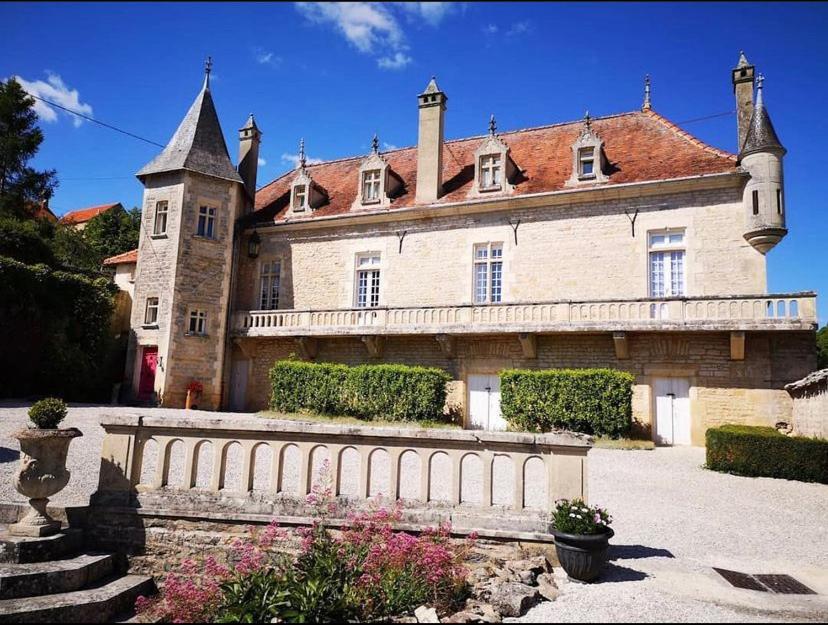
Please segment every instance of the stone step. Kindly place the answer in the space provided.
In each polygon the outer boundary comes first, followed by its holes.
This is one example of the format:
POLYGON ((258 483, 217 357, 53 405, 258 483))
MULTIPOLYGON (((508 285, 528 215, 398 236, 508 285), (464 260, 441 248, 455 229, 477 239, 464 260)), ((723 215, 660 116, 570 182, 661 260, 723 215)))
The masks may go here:
POLYGON ((83 530, 67 528, 54 535, 42 537, 24 537, 10 535, 5 528, 0 528, 0 563, 26 563, 43 562, 71 557, 80 551, 83 546, 83 530))
POLYGON ((82 554, 69 559, 38 563, 12 564, 0 564, 0 600, 68 592, 84 588, 106 577, 111 577, 116 571, 116 557, 111 554, 82 554))
POLYGON ((151 577, 136 575, 127 575, 122 577, 111 579, 92 588, 50 595, 4 600, 0 601, 0 623, 103 623, 112 621, 115 615, 129 613, 139 595, 150 596, 157 590, 151 577))

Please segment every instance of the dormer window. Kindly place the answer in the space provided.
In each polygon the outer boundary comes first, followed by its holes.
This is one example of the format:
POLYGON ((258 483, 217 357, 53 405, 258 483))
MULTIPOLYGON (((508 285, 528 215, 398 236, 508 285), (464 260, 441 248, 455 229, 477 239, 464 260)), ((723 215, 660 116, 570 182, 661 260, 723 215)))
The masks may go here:
POLYGON ((604 172, 604 163, 603 142, 592 128, 592 121, 587 111, 583 121, 583 126, 577 138, 572 146, 573 156, 572 174, 567 182, 567 186, 574 186, 584 182, 594 183, 599 182, 606 182, 608 178, 604 172))
POLYGON ((581 148, 579 151, 579 178, 595 178, 594 163, 594 156, 595 150, 591 147, 586 148, 581 148))
POLYGON ((307 185, 303 184, 296 184, 293 189, 293 199, 292 206, 294 211, 297 212, 304 211, 307 205, 307 185))
POLYGON ((377 169, 363 172, 362 195, 362 199, 363 203, 375 203, 380 201, 381 181, 381 170, 377 169))
POLYGON ((292 179, 291 188, 290 208, 289 213, 303 213, 308 209, 315 210, 327 202, 327 194, 325 190, 317 184, 313 180, 308 169, 305 155, 304 140, 301 138, 299 148, 299 159, 296 176, 292 179))
POLYGON ((481 157, 479 166, 480 172, 480 184, 481 190, 496 190, 501 188, 501 154, 489 154, 481 157))
POLYGON ((489 134, 474 153, 477 184, 473 186, 469 193, 469 197, 476 197, 481 194, 494 192, 511 193, 514 188, 514 183, 519 170, 511 158, 509 146, 496 134, 496 123, 492 115, 489 126, 489 134))

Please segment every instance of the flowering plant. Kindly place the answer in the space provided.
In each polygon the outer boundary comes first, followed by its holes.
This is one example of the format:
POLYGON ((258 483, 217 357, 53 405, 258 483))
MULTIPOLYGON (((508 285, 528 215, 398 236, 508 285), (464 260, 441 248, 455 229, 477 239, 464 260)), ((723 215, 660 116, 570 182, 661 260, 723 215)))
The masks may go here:
POLYGON ((187 387, 187 391, 193 394, 198 394, 200 395, 203 391, 203 384, 197 380, 192 380, 187 387))
POLYGON ((553 516, 553 524, 556 531, 563 533, 582 535, 599 534, 606 531, 608 527, 612 522, 612 518, 605 509, 587 505, 582 499, 567 500, 562 499, 557 501, 553 516))

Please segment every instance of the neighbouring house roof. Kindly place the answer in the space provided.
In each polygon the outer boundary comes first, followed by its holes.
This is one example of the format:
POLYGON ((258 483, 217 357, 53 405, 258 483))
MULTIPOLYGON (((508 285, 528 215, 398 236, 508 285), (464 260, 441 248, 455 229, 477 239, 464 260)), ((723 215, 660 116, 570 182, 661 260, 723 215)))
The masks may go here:
POLYGON ((77 224, 84 223, 96 216, 100 214, 108 211, 122 204, 118 203, 110 203, 112 204, 107 204, 80 209, 68 212, 61 217, 60 222, 68 224, 77 224))
POLYGON ((785 386, 785 389, 791 392, 801 391, 815 389, 819 387, 825 388, 828 383, 828 368, 812 372, 805 377, 797 381, 790 383, 785 386))
POLYGON ((41 202, 26 202, 25 206, 29 214, 36 219, 45 219, 53 223, 59 220, 58 218, 50 209, 46 200, 41 202))
MULTIPOLYGON (((606 157, 608 181, 595 186, 663 180, 736 171, 737 156, 712 147, 687 133, 651 109, 591 119, 592 128, 602 140, 606 157)), ((571 176, 573 164, 572 147, 583 127, 583 121, 570 122, 497 134, 511 149, 511 157, 520 171, 510 197, 563 190, 571 176)), ((305 168, 314 182, 327 190, 328 201, 309 215, 306 219, 350 213, 358 194, 359 168, 366 155, 309 165, 305 168)), ((466 200, 474 182, 474 153, 486 137, 478 136, 445 142, 443 156, 443 195, 433 204, 460 202, 466 200)), ((293 169, 259 189, 257 193, 253 221, 284 221, 290 200, 290 185, 297 172, 293 169)), ((393 172, 403 180, 402 190, 394 198, 389 210, 415 206, 417 147, 410 147, 381 153, 393 172)), ((591 187, 587 184, 577 188, 591 187)))
POLYGON ((107 258, 103 261, 103 265, 113 265, 124 264, 137 263, 138 251, 136 248, 135 250, 131 250, 124 253, 107 258))
POLYGON ((171 139, 162 152, 146 165, 136 174, 139 178, 147 175, 182 170, 187 170, 242 183, 242 179, 231 162, 209 87, 209 81, 205 80, 204 85, 171 139))

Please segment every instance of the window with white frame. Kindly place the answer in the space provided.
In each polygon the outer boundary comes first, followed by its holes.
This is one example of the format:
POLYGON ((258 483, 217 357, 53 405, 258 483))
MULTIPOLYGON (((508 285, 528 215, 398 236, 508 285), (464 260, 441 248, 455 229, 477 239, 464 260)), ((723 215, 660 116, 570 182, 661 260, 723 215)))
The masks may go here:
POLYGON ((474 284, 474 304, 498 303, 502 301, 503 271, 503 243, 483 243, 474 245, 474 274, 473 278, 474 284))
POLYGON ((595 176, 595 148, 591 147, 584 148, 581 148, 578 153, 579 169, 579 178, 589 178, 595 176))
POLYGON ((274 310, 279 308, 279 296, 281 273, 281 260, 275 260, 262 263, 260 275, 259 304, 261 310, 274 310))
POLYGON ((214 207, 204 206, 200 206, 197 225, 197 235, 206 238, 215 238, 215 230, 216 210, 214 207))
POLYGON ((168 201, 160 201, 156 203, 153 231, 153 235, 162 235, 166 234, 168 211, 168 201))
POLYGON ((379 306, 380 282, 380 263, 381 259, 379 253, 364 253, 357 255, 356 268, 356 290, 355 305, 359 308, 369 308, 379 306))
POLYGON ((188 334, 197 335, 206 335, 206 311, 194 309, 190 311, 188 329, 188 334))
POLYGON ((479 183, 482 190, 491 189, 499 189, 501 185, 501 154, 488 154, 480 157, 480 179, 479 183))
POLYGON ((307 185, 301 184, 294 185, 293 194, 293 210, 297 212, 304 211, 307 204, 307 185))
POLYGON ((685 295, 685 253, 686 245, 684 229, 667 230, 649 233, 649 285, 650 297, 679 297, 685 295))
POLYGON ((157 297, 149 297, 146 299, 145 316, 144 325, 156 325, 158 320, 159 298, 157 297))
POLYGON ((380 202, 381 180, 381 170, 377 169, 363 172, 362 199, 363 203, 380 202))

